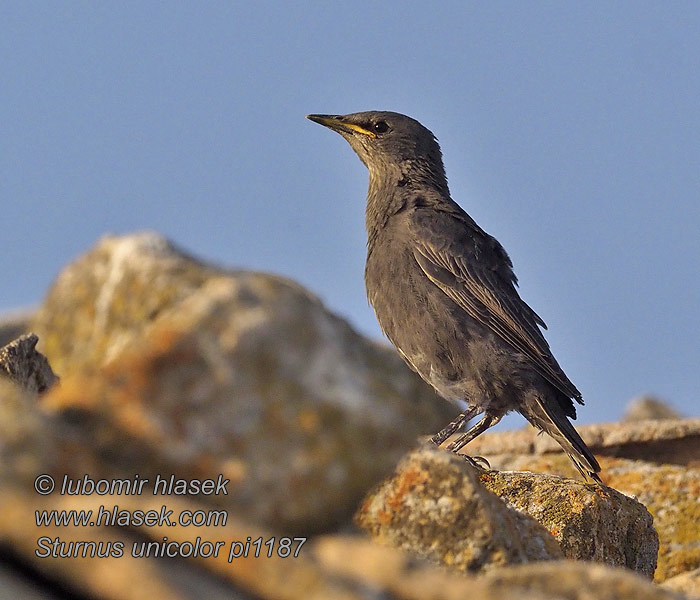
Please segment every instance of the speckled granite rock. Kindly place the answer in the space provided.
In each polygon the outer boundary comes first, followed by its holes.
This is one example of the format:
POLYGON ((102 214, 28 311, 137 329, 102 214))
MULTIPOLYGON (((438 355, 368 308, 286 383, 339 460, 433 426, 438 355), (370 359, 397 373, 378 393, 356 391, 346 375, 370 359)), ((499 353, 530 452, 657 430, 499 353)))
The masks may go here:
POLYGON ((5 376, 31 393, 43 393, 58 381, 58 377, 53 372, 46 358, 35 350, 39 338, 34 334, 25 334, 6 345, 0 348, 0 376, 5 376))
POLYGON ((562 557, 561 551, 550 533, 534 520, 508 507, 479 483, 478 471, 462 459, 443 450, 427 445, 408 455, 398 466, 394 475, 368 496, 357 515, 358 524, 380 541, 459 571, 479 571, 509 564, 562 557))
POLYGON ((367 497, 357 516, 358 523, 378 540, 455 569, 472 571, 489 570, 498 566, 550 559, 561 556, 627 567, 651 578, 655 570, 658 540, 650 515, 641 504, 613 490, 553 476, 524 473, 481 472, 453 454, 426 445, 408 455, 398 466, 395 475, 367 497))
MULTIPOLYGON (((659 537, 659 553, 655 580, 662 581, 687 571, 700 568, 700 448, 700 419, 642 421, 622 424, 591 425, 579 428, 584 440, 592 446, 601 464, 603 482, 627 495, 637 498, 652 514, 659 537)), ((524 470, 574 476, 570 462, 561 452, 551 451, 529 431, 486 433, 469 445, 468 452, 485 456, 493 468, 507 470, 524 470)))
POLYGON ((153 473, 167 465, 182 477, 207 477, 220 473, 231 480, 226 505, 246 518, 292 534, 328 530, 347 520, 368 488, 386 474, 420 434, 436 431, 450 419, 451 408, 402 364, 394 350, 371 342, 355 333, 346 322, 328 312, 314 295, 285 278, 250 272, 223 272, 186 257, 154 233, 107 239, 63 271, 40 309, 35 325, 51 362, 62 367, 62 385, 41 404, 69 421, 75 448, 93 447, 93 475, 115 474, 114 467, 153 473))
POLYGON ((656 568, 659 543, 651 515, 643 505, 613 489, 594 485, 576 485, 573 481, 550 475, 533 476, 519 472, 487 472, 480 475, 481 483, 510 506, 531 516, 544 526, 557 540, 566 558, 600 562, 612 566, 622 566, 651 578, 656 568))

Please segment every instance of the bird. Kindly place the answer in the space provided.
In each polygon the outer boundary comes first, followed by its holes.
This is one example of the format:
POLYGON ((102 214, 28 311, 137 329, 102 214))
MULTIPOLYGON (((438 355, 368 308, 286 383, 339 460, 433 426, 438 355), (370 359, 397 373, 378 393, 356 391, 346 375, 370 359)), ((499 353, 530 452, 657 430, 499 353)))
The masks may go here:
POLYGON ((519 297, 512 261, 501 244, 484 230, 451 198, 439 143, 433 133, 412 117, 389 111, 368 111, 342 115, 310 114, 307 118, 342 135, 369 170, 369 183, 366 205, 367 254, 365 270, 366 292, 381 329, 410 368, 435 389, 439 395, 460 407, 460 415, 430 439, 439 446, 478 415, 482 418, 448 445, 448 450, 458 453, 465 445, 513 411, 520 413, 534 426, 557 441, 586 481, 600 482, 598 462, 570 422, 577 417, 574 402, 583 405, 582 396, 555 359, 541 330, 547 328, 542 318, 519 297))

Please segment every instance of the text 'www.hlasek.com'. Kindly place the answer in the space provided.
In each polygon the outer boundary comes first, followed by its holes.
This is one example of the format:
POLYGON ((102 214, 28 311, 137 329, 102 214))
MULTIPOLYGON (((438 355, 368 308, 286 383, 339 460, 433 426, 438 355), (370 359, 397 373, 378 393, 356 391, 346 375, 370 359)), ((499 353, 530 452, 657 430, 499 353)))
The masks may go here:
POLYGON ((65 475, 57 479, 45 473, 35 478, 34 490, 43 497, 56 492, 67 500, 83 500, 87 497, 94 502, 95 496, 111 500, 101 505, 77 506, 75 501, 71 503, 72 508, 43 508, 35 511, 37 528, 46 528, 47 535, 39 535, 35 555, 40 558, 120 558, 127 555, 136 558, 213 558, 226 557, 229 563, 238 558, 280 558, 297 557, 307 537, 282 537, 249 535, 242 539, 233 539, 227 534, 228 511, 219 508, 181 507, 172 508, 159 502, 157 498, 185 496, 226 496, 230 480, 221 475, 214 479, 180 479, 172 475, 164 476, 158 475, 152 480, 136 475, 129 479, 93 479, 87 475, 73 479, 65 475), (139 539, 127 541, 113 539, 107 532, 113 533, 118 528, 140 532, 139 539), (180 533, 181 528, 195 528, 195 532, 203 534, 185 536, 180 533), (95 530, 95 535, 85 535, 86 528, 106 528, 95 530), (112 502, 116 497, 123 497, 127 505, 112 502), (170 535, 161 535, 165 528, 170 535))

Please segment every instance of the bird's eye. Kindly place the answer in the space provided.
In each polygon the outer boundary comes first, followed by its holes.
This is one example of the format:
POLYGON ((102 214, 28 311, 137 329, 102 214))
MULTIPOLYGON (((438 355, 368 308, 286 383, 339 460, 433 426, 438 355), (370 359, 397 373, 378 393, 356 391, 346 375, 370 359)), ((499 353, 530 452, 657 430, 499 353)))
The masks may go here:
POLYGON ((373 126, 373 130, 377 133, 384 133, 389 130, 389 127, 387 123, 383 121, 377 121, 373 126))

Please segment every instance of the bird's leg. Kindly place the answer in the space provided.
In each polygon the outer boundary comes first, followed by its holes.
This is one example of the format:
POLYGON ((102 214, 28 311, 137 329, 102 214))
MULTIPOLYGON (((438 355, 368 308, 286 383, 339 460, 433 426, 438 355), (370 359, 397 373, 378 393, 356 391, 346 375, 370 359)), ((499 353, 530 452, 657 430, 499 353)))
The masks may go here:
POLYGON ((454 453, 456 453, 464 446, 472 440, 492 426, 498 423, 502 417, 497 415, 491 415, 487 413, 481 420, 466 432, 462 434, 448 446, 448 450, 454 453))
POLYGON ((439 432, 432 437, 431 440, 435 445, 439 446, 456 431, 475 416, 481 412, 478 408, 470 408, 463 412, 455 419, 439 432))

